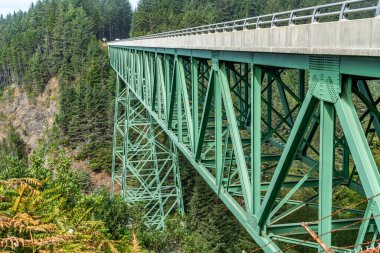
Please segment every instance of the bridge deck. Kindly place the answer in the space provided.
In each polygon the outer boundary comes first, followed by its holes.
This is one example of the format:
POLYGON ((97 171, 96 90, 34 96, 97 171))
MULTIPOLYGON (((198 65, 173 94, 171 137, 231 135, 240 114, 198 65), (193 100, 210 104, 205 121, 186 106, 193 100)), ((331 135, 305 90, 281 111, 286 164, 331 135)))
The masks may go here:
POLYGON ((280 53, 309 54, 338 55, 361 56, 380 56, 380 17, 354 20, 345 20, 333 22, 286 26, 280 27, 261 28, 252 30, 208 33, 209 34, 183 35, 170 37, 135 40, 127 40, 111 42, 108 45, 115 46, 130 46, 164 48, 174 48, 197 49, 229 51, 263 52, 280 53))

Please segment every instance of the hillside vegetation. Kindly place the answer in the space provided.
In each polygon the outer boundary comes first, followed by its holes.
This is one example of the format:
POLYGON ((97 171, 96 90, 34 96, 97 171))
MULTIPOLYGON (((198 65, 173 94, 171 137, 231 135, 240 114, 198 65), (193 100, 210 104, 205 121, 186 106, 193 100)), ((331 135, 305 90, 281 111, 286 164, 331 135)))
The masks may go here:
POLYGON ((137 36, 182 28, 197 26, 207 24, 232 20, 283 11, 326 3, 337 2, 337 0, 255 0, 193 0, 189 1, 185 0, 140 0, 137 9, 132 18, 131 35, 137 36))

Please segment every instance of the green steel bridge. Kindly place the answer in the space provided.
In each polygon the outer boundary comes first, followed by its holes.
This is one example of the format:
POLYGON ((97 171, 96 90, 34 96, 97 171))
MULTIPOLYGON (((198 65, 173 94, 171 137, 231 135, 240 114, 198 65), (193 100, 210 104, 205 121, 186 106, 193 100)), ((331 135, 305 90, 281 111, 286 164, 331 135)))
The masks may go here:
POLYGON ((185 157, 258 244, 256 251, 273 252, 285 252, 299 245, 309 247, 311 251, 358 252, 363 248, 376 246, 379 241, 380 215, 380 177, 378 167, 379 162, 380 120, 380 1, 351 0, 343 2, 157 34, 109 43, 109 54, 112 67, 117 73, 111 194, 120 194, 128 203, 141 205, 146 225, 157 230, 163 229, 167 217, 175 212, 185 212, 182 198, 180 154, 185 157), (357 196, 360 202, 337 206, 340 196, 332 193, 346 191, 357 196), (347 243, 335 238, 348 236, 347 243))

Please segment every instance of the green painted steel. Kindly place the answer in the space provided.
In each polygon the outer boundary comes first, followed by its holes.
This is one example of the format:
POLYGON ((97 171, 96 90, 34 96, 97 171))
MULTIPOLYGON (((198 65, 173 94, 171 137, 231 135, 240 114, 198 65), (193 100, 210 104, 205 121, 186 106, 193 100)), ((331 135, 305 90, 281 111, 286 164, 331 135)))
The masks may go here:
MULTIPOLYGON (((115 110, 115 122, 112 170, 111 196, 118 192, 129 204, 141 205, 144 209, 144 220, 147 226, 153 229, 162 229, 164 226, 165 218, 176 210, 183 214, 184 209, 182 195, 181 183, 179 170, 177 149, 170 140, 165 140, 166 137, 162 130, 159 126, 147 112, 145 108, 125 84, 123 80, 118 76, 116 87, 115 110)), ((146 79, 144 88, 146 92, 152 92, 150 82, 146 79)), ((127 76, 123 72, 121 76, 127 76)))
MULTIPOLYGON (((328 232, 332 229, 331 223, 332 221, 332 200, 333 196, 332 192, 333 188, 333 184, 334 154, 334 144, 335 122, 334 108, 332 103, 321 101, 320 106, 320 125, 321 129, 320 138, 320 148, 319 171, 319 206, 320 204, 318 219, 319 219, 318 234, 321 235, 321 239, 325 242, 328 247, 331 247, 331 233, 328 232)), ((320 246, 319 251, 324 250, 320 246)))
POLYGON ((110 63, 117 73, 113 162, 111 189, 113 195, 119 193, 130 203, 142 205, 147 225, 159 229, 163 228, 165 218, 176 210, 183 211, 183 204, 180 179, 181 163, 178 159, 177 149, 186 158, 257 243, 259 249, 265 252, 285 252, 290 248, 309 247, 313 250, 320 248, 300 225, 303 221, 337 252, 357 249, 369 239, 368 245, 373 245, 379 240, 380 212, 380 177, 374 157, 374 140, 379 140, 380 128, 379 95, 380 58, 303 55, 197 50, 185 49, 141 48, 109 46, 110 63), (338 207, 333 195, 336 187, 346 187, 363 199, 361 203, 353 203, 348 206, 338 207), (356 241, 349 241, 344 245, 337 245, 335 238, 345 232, 355 233, 356 241))

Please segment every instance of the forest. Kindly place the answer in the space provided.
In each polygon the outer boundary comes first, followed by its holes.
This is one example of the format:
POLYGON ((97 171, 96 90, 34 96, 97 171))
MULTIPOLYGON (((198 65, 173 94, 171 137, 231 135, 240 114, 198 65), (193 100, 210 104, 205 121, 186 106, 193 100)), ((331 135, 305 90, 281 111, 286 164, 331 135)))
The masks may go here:
POLYGON ((26 12, 17 12, 0 17, 0 105, 6 93, 12 92, 12 87, 19 87, 31 101, 43 93, 49 80, 57 78, 59 85, 59 95, 55 98, 59 109, 52 126, 39 141, 37 147, 31 150, 26 145, 17 129, 10 127, 0 145, 0 248, 6 252, 144 252, 229 253, 245 251, 249 252, 257 247, 250 237, 214 193, 182 157, 181 164, 186 214, 182 216, 176 215, 167 220, 166 229, 162 232, 150 231, 144 227, 141 213, 138 207, 130 207, 118 197, 110 199, 108 187, 94 187, 87 171, 72 169, 73 162, 88 161, 88 168, 95 173, 104 172, 109 174, 111 169, 115 75, 109 65, 107 46, 102 42, 103 37, 109 41, 210 23, 235 19, 325 3, 332 0, 140 0, 134 11, 128 0, 39 0, 26 12))

